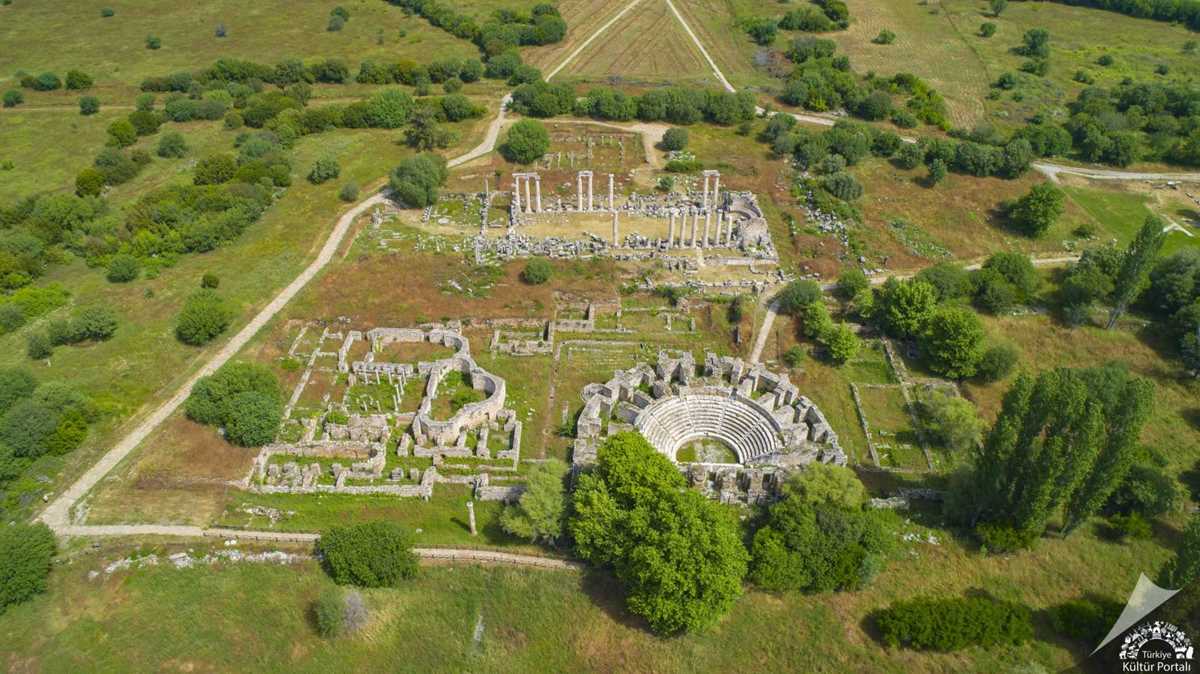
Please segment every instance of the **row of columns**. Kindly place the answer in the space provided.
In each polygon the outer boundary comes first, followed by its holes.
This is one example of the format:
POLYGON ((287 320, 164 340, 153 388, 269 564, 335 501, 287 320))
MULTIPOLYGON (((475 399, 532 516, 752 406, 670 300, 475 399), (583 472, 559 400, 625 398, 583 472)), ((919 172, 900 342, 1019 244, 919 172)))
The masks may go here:
POLYGON ((513 193, 515 209, 518 213, 522 212, 521 190, 523 185, 524 191, 524 213, 542 212, 542 206, 540 186, 540 176, 535 173, 513 173, 514 187, 513 193), (530 186, 533 181, 535 189, 535 197, 531 199, 530 186))
POLYGON ((669 221, 669 232, 666 240, 667 248, 684 247, 702 248, 710 245, 719 246, 732 244, 732 221, 726 223, 724 211, 716 210, 715 237, 711 236, 713 223, 713 210, 703 210, 705 217, 702 238, 701 237, 699 221, 701 210, 689 211, 692 216, 690 237, 688 233, 687 213, 680 214, 672 210, 669 221), (676 234, 677 228, 677 218, 679 219, 678 234, 676 234))

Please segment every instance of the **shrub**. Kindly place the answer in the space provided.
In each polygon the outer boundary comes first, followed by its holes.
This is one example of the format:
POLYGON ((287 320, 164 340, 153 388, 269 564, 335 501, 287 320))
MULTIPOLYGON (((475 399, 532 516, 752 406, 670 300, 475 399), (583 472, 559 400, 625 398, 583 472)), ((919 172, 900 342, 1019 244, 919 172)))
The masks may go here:
POLYGON ((541 158, 549 148, 550 142, 548 133, 544 125, 537 120, 525 119, 517 122, 510 127, 507 133, 505 142, 500 147, 501 153, 508 161, 521 164, 529 164, 541 158))
POLYGON ((981 37, 988 38, 992 37, 997 31, 997 27, 995 23, 990 22, 986 22, 980 25, 979 34, 981 37))
POLYGON ((219 287, 220 281, 219 277, 217 275, 210 272, 205 272, 201 278, 200 287, 206 289, 215 289, 219 287))
POLYGON ((145 39, 145 45, 147 49, 153 50, 157 50, 161 48, 162 44, 161 39, 157 36, 152 35, 148 35, 145 39))
POLYGON ((530 259, 521 273, 521 279, 526 283, 533 285, 539 285, 547 282, 551 277, 553 270, 549 262, 543 258, 534 257, 530 259))
POLYGON ((797 280, 789 283, 775 298, 779 312, 791 316, 799 316, 804 308, 816 302, 820 302, 823 296, 820 285, 814 281, 808 280, 797 280))
POLYGON ((439 188, 445 181, 448 175, 445 160, 438 155, 426 153, 407 158, 391 173, 389 184, 393 198, 405 208, 423 208, 436 202, 439 188))
POLYGON ((106 305, 92 305, 79 310, 72 318, 70 324, 72 343, 87 341, 104 341, 111 338, 117 329, 119 322, 115 311, 106 305))
POLYGON ((984 551, 996 554, 1003 554, 1031 548, 1036 538, 1036 532, 1020 530, 1008 524, 1001 522, 986 522, 975 526, 975 535, 979 540, 984 551))
POLYGON ((874 621, 885 643, 892 647, 903 646, 915 649, 949 652, 972 646, 988 647, 1003 644, 1021 644, 1033 637, 1032 612, 1023 605, 981 596, 958 598, 921 598, 893 603, 890 607, 875 614, 874 621))
POLYGON ((872 39, 873 43, 881 45, 890 45, 895 41, 896 37, 895 33, 884 28, 876 37, 872 39))
POLYGON ((1102 54, 1097 60, 1097 64, 1101 66, 1107 67, 1113 65, 1115 61, 1114 57, 1110 54, 1102 54))
POLYGON ((7 334, 20 328, 26 323, 27 319, 23 309, 18 305, 11 302, 0 304, 0 334, 7 334))
POLYGON ((244 119, 241 113, 234 111, 228 111, 224 117, 224 125, 226 129, 231 130, 241 129, 244 125, 244 119))
POLYGON ((368 617, 368 612, 362 595, 355 591, 346 591, 339 588, 330 588, 323 591, 313 605, 313 614, 318 633, 323 637, 330 638, 355 632, 365 624, 368 617))
POLYGON ((237 161, 229 154, 214 154, 199 160, 195 166, 193 179, 194 185, 213 185, 226 183, 233 179, 238 169, 237 161))
POLYGON ((26 351, 29 358, 35 360, 40 360, 48 358, 52 355, 53 347, 47 334, 43 332, 32 332, 27 336, 26 351))
POLYGON ((56 540, 52 531, 45 524, 15 524, 0 527, 0 613, 9 606, 26 601, 46 591, 53 558, 56 552, 56 540))
POLYGON ((106 183, 106 177, 104 173, 94 168, 84 168, 77 176, 75 183, 75 191, 76 195, 81 197, 98 196, 101 194, 106 183))
POLYGON ((805 353, 803 348, 797 345, 793 345, 782 354, 782 360, 786 366, 793 369, 800 366, 804 359, 805 353))
POLYGON ((973 404, 964 398, 949 395, 936 390, 920 401, 917 408, 925 428, 933 437, 950 450, 958 452, 969 452, 975 448, 981 440, 984 427, 973 404))
POLYGON ((282 414, 282 407, 277 395, 266 394, 256 391, 247 391, 238 394, 230 400, 228 415, 224 421, 226 439, 233 444, 244 447, 260 447, 273 441, 277 433, 282 414))
POLYGON ((37 386, 37 382, 29 371, 23 368, 5 368, 0 370, 0 413, 6 412, 18 401, 30 397, 37 386))
POLYGON ((106 275, 107 280, 114 283, 123 283, 133 281, 139 276, 140 270, 140 264, 136 257, 128 254, 118 254, 111 259, 107 268, 106 275))
POLYGON ((92 77, 78 70, 69 70, 65 77, 65 87, 69 90, 80 90, 90 88, 94 83, 92 77))
POLYGON ((340 585, 350 584, 362 587, 396 587, 403 580, 415 577, 417 570, 417 559, 413 552, 409 533, 398 523, 387 521, 376 521, 359 524, 334 527, 322 533, 317 546, 324 567, 334 581, 340 585))
POLYGON ((976 314, 968 308, 953 306, 945 306, 937 308, 930 318, 921 342, 931 371, 951 379, 963 379, 974 375, 981 357, 984 334, 982 322, 976 314))
POLYGON ((101 9, 100 13, 103 18, 110 18, 115 15, 115 11, 111 7, 106 7, 101 9))
POLYGON ((501 527, 509 533, 535 542, 542 541, 553 544, 564 534, 566 507, 564 483, 569 467, 563 462, 553 458, 535 466, 528 475, 527 487, 516 504, 506 507, 500 518, 501 527))
POLYGON ((1104 507, 1104 512, 1119 514, 1139 514, 1144 517, 1155 517, 1169 512, 1175 509, 1180 500, 1180 494, 1177 481, 1163 470, 1155 466, 1143 465, 1135 465, 1130 470, 1117 489, 1113 491, 1104 507))
POLYGON ((8 108, 14 107, 24 102, 23 92, 15 89, 9 89, 3 95, 3 107, 8 108))
POLYGON ((998 344, 984 350, 976 370, 976 375, 982 382, 994 382, 1005 378, 1013 371, 1019 358, 1019 353, 1016 347, 1006 344, 998 344))
POLYGON ((181 342, 195 346, 206 344, 226 330, 233 320, 233 311, 220 296, 210 289, 203 289, 187 298, 176 321, 175 334, 181 342))
POLYGON ((1065 602, 1047 609, 1046 613, 1052 628, 1057 633, 1088 644, 1098 643, 1115 623, 1122 610, 1122 604, 1106 599, 1083 598, 1065 602))
POLYGON ((107 130, 109 145, 118 148, 123 148, 134 144, 137 140, 137 130, 129 120, 125 119, 121 119, 115 121, 110 124, 107 130))
POLYGON ((327 26, 327 32, 336 32, 340 31, 344 28, 346 21, 340 16, 335 15, 330 17, 327 26))
POLYGON ((335 159, 326 157, 316 160, 307 177, 310 183, 315 185, 320 184, 336 178, 340 175, 340 167, 338 163, 335 159))
POLYGON ((63 84, 59 77, 55 73, 49 72, 45 72, 35 77, 26 77, 21 80, 21 85, 27 88, 31 88, 37 91, 51 91, 61 89, 63 84))
POLYGON ((1133 539, 1143 540, 1151 538, 1153 534, 1151 524, 1141 514, 1136 513, 1112 515, 1108 520, 1114 537, 1118 540, 1133 539))
POLYGON ((669 151, 680 151, 686 148, 689 140, 687 130, 683 128, 674 127, 667 130, 664 134, 661 143, 663 149, 669 151))
POLYGON ((268 367, 254 363, 232 362, 223 366, 212 375, 200 379, 193 388, 185 404, 185 412, 188 418, 205 425, 224 426, 233 415, 233 400, 246 393, 254 393, 261 397, 272 398, 277 402, 281 401, 278 382, 273 373, 268 367))
POLYGON ((176 131, 172 131, 165 134, 161 137, 157 146, 156 152, 159 157, 166 158, 180 158, 185 156, 188 151, 188 146, 182 134, 176 131))
POLYGON ((100 110, 100 102, 98 98, 94 96, 84 96, 79 99, 79 106, 81 115, 88 116, 98 113, 100 110))
POLYGON ((342 186, 342 187, 339 191, 339 199, 344 202, 351 203, 357 200, 359 195, 359 188, 356 182, 349 182, 342 186))

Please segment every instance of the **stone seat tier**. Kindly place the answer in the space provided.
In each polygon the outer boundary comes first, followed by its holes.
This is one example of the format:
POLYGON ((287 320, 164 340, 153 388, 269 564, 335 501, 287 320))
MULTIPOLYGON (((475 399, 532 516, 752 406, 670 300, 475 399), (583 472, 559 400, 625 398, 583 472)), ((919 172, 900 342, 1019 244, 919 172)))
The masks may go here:
POLYGON ((777 431, 777 422, 761 408, 729 396, 689 393, 658 400, 644 409, 638 417, 635 425, 658 451, 673 459, 680 448, 690 442, 703 439, 718 440, 731 448, 742 463, 780 450, 783 446, 782 439, 777 431))

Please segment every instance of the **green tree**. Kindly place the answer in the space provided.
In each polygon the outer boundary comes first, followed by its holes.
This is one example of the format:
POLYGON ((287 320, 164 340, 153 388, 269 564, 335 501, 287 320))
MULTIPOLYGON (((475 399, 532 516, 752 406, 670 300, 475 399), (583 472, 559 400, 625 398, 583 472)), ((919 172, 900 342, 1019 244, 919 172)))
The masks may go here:
POLYGON ((823 294, 820 285, 814 281, 808 280, 796 280, 791 282, 780 291, 775 299, 778 312, 788 316, 799 317, 812 304, 820 302, 823 294))
POLYGON ((661 143, 662 149, 669 151, 681 151, 686 148, 689 140, 687 130, 679 127, 672 127, 664 133, 661 143))
POLYGON ((0 612, 12 605, 27 601, 47 590, 47 580, 56 551, 56 540, 52 531, 44 524, 7 524, 0 528, 0 612))
POLYGON ((843 322, 829 327, 820 337, 821 343, 826 347, 829 357, 834 363, 843 364, 852 359, 857 355, 861 347, 861 341, 853 329, 843 322))
POLYGON ((195 185, 213 185, 226 183, 233 179, 237 172, 238 168, 236 160, 228 154, 215 154, 204 158, 198 161, 194 170, 193 181, 195 185))
POLYGON ((1003 11, 1007 8, 1008 0, 990 0, 989 5, 992 16, 999 17, 1003 11))
POLYGON ((1149 215, 1136 236, 1126 249, 1114 284, 1113 303, 1106 328, 1112 329, 1131 303, 1139 296, 1146 281, 1149 272, 1165 240, 1165 223, 1157 216, 1149 215))
POLYGON ((870 288, 870 283, 865 273, 860 269, 852 267, 844 270, 839 274, 836 289, 837 296, 844 300, 851 300, 861 292, 870 288))
POLYGON ((672 463, 636 433, 626 432, 613 435, 599 448, 597 466, 579 477, 573 498, 573 512, 568 525, 581 558, 611 568, 626 590, 626 602, 630 611, 645 618, 655 634, 673 634, 709 626, 729 610, 741 591, 741 581, 746 571, 747 554, 740 540, 737 524, 729 513, 697 492, 685 490, 683 477, 672 463))
POLYGON ((984 332, 982 323, 977 315, 968 308, 955 306, 943 306, 934 311, 930 317, 921 343, 931 370, 938 374, 955 379, 964 379, 975 375, 983 350, 984 332))
POLYGON ((259 447, 272 442, 277 434, 282 415, 282 406, 278 397, 254 391, 248 391, 236 395, 230 402, 228 416, 225 421, 225 438, 233 444, 244 447, 259 447))
POLYGON ((970 453, 978 446, 982 438, 984 426, 978 415, 974 405, 966 399, 934 390, 928 396, 923 396, 918 405, 919 414, 926 431, 952 452, 970 453))
POLYGON ((158 156, 164 158, 180 158, 185 156, 188 151, 188 146, 182 134, 175 131, 164 134, 159 140, 156 151, 158 156))
POLYGON ((526 489, 521 495, 516 505, 507 506, 501 515, 500 522, 505 531, 533 542, 544 541, 553 545, 563 536, 566 508, 566 501, 564 493, 564 482, 569 468, 564 462, 553 458, 534 466, 528 476, 526 489))
POLYGON ((202 289, 187 298, 176 321, 175 334, 182 343, 199 346, 207 343, 225 331, 233 320, 234 312, 223 299, 212 290, 202 289))
POLYGON ((938 294, 936 288, 927 282, 919 279, 912 279, 900 281, 893 277, 888 279, 878 290, 874 304, 875 319, 886 332, 894 337, 905 338, 913 337, 922 333, 938 302, 938 294))
POLYGON ((107 268, 106 275, 107 280, 114 283, 124 283, 132 281, 136 279, 140 272, 140 264, 136 257, 128 254, 118 254, 111 259, 107 268))
POLYGON ((525 119, 517 122, 510 127, 507 133, 505 141, 499 148, 502 155, 509 161, 521 164, 529 164, 541 158, 549 148, 550 144, 549 135, 545 127, 541 122, 531 119, 525 119))
POLYGON ((29 371, 23 368, 5 368, 0 370, 0 415, 11 407, 18 401, 30 397, 36 388, 37 382, 29 371))
POLYGON ((333 580, 340 585, 355 585, 361 587, 396 587, 404 580, 414 578, 418 569, 418 560, 412 549, 411 534, 399 524, 391 521, 373 521, 359 524, 334 527, 322 533, 317 546, 324 567, 333 580))
POLYGON ((98 98, 94 96, 82 96, 79 100, 80 113, 85 116, 94 115, 100 111, 100 102, 98 98))
POLYGON ((528 260, 520 275, 521 279, 526 283, 532 285, 538 285, 546 283, 551 278, 553 271, 551 264, 544 258, 535 257, 528 260))
POLYGON ((1153 408, 1154 384, 1114 365, 1084 370, 1082 374, 1088 383, 1092 403, 1100 408, 1104 427, 1097 456, 1090 470, 1066 500, 1065 508, 1064 535, 1071 533, 1090 517, 1100 510, 1126 478, 1139 453, 1138 438, 1153 408))
POLYGON ((327 157, 316 159, 307 177, 308 181, 315 185, 323 183, 336 178, 340 175, 340 166, 335 158, 327 157))
POLYGON ((223 366, 214 373, 197 381, 185 402, 185 412, 188 418, 206 425, 226 425, 234 413, 233 401, 244 393, 254 393, 261 397, 273 398, 277 403, 281 400, 278 381, 271 369, 265 365, 243 362, 231 362, 223 366))
POLYGON ((448 173, 445 160, 434 154, 426 153, 404 159, 391 174, 389 184, 393 198, 405 208, 423 208, 434 204, 438 197, 438 191, 448 177, 448 173))
POLYGON ((1166 563, 1160 573, 1159 585, 1169 588, 1183 588, 1200 579, 1200 513, 1193 513, 1183 533, 1179 548, 1176 552, 1175 557, 1166 563))
POLYGON ((1027 235, 1033 237, 1041 236, 1054 224, 1063 213, 1065 196, 1063 192, 1049 182, 1035 185, 1011 206, 1008 213, 1010 220, 1015 228, 1027 235))
POLYGON ((108 144, 118 148, 123 148, 134 144, 137 140, 137 131, 131 122, 127 119, 120 119, 111 123, 107 129, 108 139, 108 144))
POLYGON ((807 504, 815 506, 824 505, 850 510, 860 510, 867 499, 866 489, 852 469, 843 466, 814 462, 805 467, 804 470, 788 478, 781 489, 785 496, 794 497, 807 504))

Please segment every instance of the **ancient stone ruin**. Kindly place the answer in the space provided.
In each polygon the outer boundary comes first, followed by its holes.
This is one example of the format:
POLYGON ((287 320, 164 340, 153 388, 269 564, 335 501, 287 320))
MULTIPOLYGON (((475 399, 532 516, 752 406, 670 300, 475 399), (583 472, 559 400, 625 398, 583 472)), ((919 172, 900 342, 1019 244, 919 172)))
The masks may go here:
POLYGON ((607 383, 587 385, 582 393, 585 405, 578 419, 572 461, 577 467, 594 462, 599 444, 609 435, 624 430, 638 430, 658 451, 679 464, 693 486, 725 502, 757 503, 774 496, 787 473, 815 461, 845 465, 847 459, 835 433, 820 410, 783 375, 772 373, 760 364, 751 365, 740 359, 706 353, 703 365, 698 367, 691 353, 659 352, 656 365, 643 364, 616 373, 607 383), (714 460, 681 454, 697 444, 713 443, 727 450, 728 460, 714 460))
POLYGON ((521 446, 522 424, 511 409, 506 408, 506 381, 478 366, 471 355, 468 341, 455 326, 432 325, 421 328, 377 328, 367 331, 323 332, 319 342, 341 341, 336 353, 336 367, 324 375, 345 378, 346 394, 341 401, 328 400, 322 414, 299 420, 289 419, 306 386, 310 384, 321 351, 319 343, 288 405, 286 424, 297 421, 304 429, 300 441, 275 443, 262 448, 243 487, 265 493, 329 493, 374 494, 431 498, 435 483, 469 484, 479 500, 513 500, 524 490, 517 475, 521 446), (431 361, 393 362, 382 357, 386 347, 394 343, 429 344, 452 350, 450 356, 431 361), (351 402, 350 394, 358 387, 367 387, 374 392, 386 392, 385 399, 360 397, 351 402), (444 400, 451 379, 466 399, 444 400), (363 341, 370 347, 363 359, 351 360, 350 353, 363 341), (401 404, 416 395, 420 401, 414 406, 401 404))

